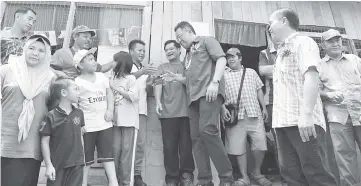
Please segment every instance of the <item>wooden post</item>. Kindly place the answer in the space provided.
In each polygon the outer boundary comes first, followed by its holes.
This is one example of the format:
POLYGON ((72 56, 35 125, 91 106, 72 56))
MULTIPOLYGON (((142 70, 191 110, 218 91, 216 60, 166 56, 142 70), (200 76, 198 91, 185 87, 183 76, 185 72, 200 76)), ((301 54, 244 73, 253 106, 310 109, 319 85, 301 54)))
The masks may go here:
POLYGON ((2 24, 3 16, 4 18, 5 11, 7 4, 7 2, 3 1, 1 1, 0 8, 0 25, 2 24))
POLYGON ((68 17, 66 28, 65 36, 64 37, 63 48, 68 48, 70 43, 70 40, 72 36, 72 30, 74 19, 75 14, 76 6, 75 2, 72 1, 71 3, 69 12, 68 17))

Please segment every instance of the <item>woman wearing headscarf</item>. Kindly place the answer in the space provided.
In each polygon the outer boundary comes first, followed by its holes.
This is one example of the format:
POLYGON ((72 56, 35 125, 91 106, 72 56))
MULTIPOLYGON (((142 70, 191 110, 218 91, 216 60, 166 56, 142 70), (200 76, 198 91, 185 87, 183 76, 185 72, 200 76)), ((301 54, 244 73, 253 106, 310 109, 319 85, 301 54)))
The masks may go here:
POLYGON ((9 58, 8 64, 0 67, 1 103, 2 108, 1 129, 1 185, 6 186, 37 186, 38 179, 42 158, 41 152, 39 130, 41 122, 48 110, 47 103, 49 96, 49 86, 52 80, 55 76, 50 68, 51 52, 49 39, 43 35, 34 35, 29 38, 24 47, 22 56, 13 56, 9 58))

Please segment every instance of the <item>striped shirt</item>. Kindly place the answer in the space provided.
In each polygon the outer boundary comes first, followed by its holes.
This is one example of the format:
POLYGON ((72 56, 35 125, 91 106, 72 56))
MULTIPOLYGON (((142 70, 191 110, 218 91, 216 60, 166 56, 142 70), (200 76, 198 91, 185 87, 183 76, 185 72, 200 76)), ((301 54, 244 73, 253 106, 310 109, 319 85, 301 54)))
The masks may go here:
MULTIPOLYGON (((285 127, 298 126, 299 116, 300 118, 301 105, 303 101, 304 77, 305 72, 312 66, 317 67, 319 62, 320 62, 319 49, 314 40, 306 36, 300 36, 297 32, 289 36, 284 42, 279 45, 277 52, 277 58, 275 63, 273 76, 274 92, 273 115, 273 128, 281 128, 285 127)), ((316 99, 317 99, 313 112, 313 123, 320 126, 326 130, 326 127, 320 95, 318 94, 316 99)))
POLYGON ((321 61, 320 66, 321 71, 320 75, 321 85, 321 89, 325 92, 330 92, 339 91, 343 93, 344 100, 340 104, 327 99, 323 101, 327 114, 327 118, 329 122, 335 122, 343 124, 347 124, 346 123, 350 115, 352 122, 354 126, 361 126, 359 120, 361 113, 361 80, 360 76, 361 68, 361 59, 355 55, 351 54, 342 54, 341 60, 336 60, 326 55, 321 61))
MULTIPOLYGON (((260 105, 259 104, 257 95, 257 91, 263 87, 263 84, 257 73, 251 68, 247 68, 246 73, 244 79, 241 97, 239 108, 238 118, 243 120, 246 112, 248 117, 259 117, 261 113, 260 105)), ((244 69, 238 70, 232 70, 229 68, 227 68, 224 75, 225 83, 225 89, 226 97, 225 104, 237 104, 240 85, 242 76, 244 69)))

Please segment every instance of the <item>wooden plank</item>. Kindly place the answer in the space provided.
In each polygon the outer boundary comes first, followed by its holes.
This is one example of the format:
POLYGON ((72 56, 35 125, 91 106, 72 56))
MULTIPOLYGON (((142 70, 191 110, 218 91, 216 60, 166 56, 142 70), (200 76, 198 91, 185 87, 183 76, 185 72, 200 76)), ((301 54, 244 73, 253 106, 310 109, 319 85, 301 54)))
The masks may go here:
POLYGON ((213 19, 214 14, 212 12, 212 3, 214 2, 208 1, 202 1, 202 15, 203 19, 202 21, 209 24, 209 28, 210 34, 211 36, 215 36, 214 27, 214 17, 213 19))
POLYGON ((338 2, 334 1, 336 2, 328 2, 330 5, 334 20, 336 28, 337 27, 345 28, 344 27, 344 22, 341 16, 341 13, 339 9, 340 4, 345 3, 343 2, 338 2))
POLYGON ((262 2, 258 1, 251 1, 253 2, 249 2, 249 7, 251 11, 252 15, 252 22, 259 23, 261 23, 263 19, 262 20, 261 13, 263 11, 265 11, 260 9, 260 3, 262 2))
POLYGON ((162 58, 161 63, 164 63, 168 61, 165 54, 164 49, 164 44, 166 41, 171 39, 173 30, 172 27, 173 6, 173 2, 171 1, 164 1, 164 5, 163 24, 163 32, 162 30, 163 35, 162 35, 161 48, 162 53, 161 56, 162 58))
POLYGON ((295 2, 295 3, 297 7, 297 13, 299 14, 300 22, 301 25, 315 25, 314 14, 313 16, 312 8, 309 2, 305 2, 297 1, 299 2, 295 2))
POLYGON ((142 31, 141 38, 146 44, 145 49, 146 47, 146 53, 145 58, 143 61, 143 63, 148 64, 150 61, 150 42, 151 30, 152 24, 151 26, 152 20, 152 2, 150 1, 148 1, 147 5, 144 7, 143 12, 143 16, 142 31))
POLYGON ((183 1, 181 2, 182 6, 181 5, 182 9, 182 19, 185 21, 191 22, 192 21, 191 14, 191 4, 192 6, 191 2, 187 1, 183 1))
POLYGON ((266 1, 266 11, 268 16, 266 17, 270 17, 270 16, 273 12, 277 10, 277 6, 275 2, 273 1, 266 1))
POLYGON ((70 43, 71 34, 73 27, 73 26, 75 15, 76 6, 74 2, 71 2, 70 8, 69 12, 68 17, 66 28, 63 44, 63 48, 68 48, 70 43))
POLYGON ((261 11, 260 12, 260 17, 262 18, 261 23, 266 23, 270 22, 267 20, 269 20, 269 16, 266 10, 267 10, 266 3, 265 1, 259 1, 259 7, 261 11))
POLYGON ((289 2, 287 1, 280 1, 279 4, 280 7, 278 8, 291 8, 289 2))
POLYGON ((191 4, 191 9, 192 7, 191 14, 191 20, 194 22, 202 22, 203 19, 202 14, 202 1, 192 1, 191 4))
POLYGON ((162 54, 162 46, 161 42, 163 33, 162 34, 163 29, 162 28, 163 22, 161 21, 163 17, 163 2, 161 1, 154 1, 153 4, 153 10, 157 10, 152 12, 152 17, 151 34, 150 53, 150 63, 157 64, 159 64, 159 62, 162 58, 161 54, 162 54))
POLYGON ((335 27, 335 23, 333 14, 332 13, 331 6, 330 8, 330 3, 325 1, 320 1, 316 3, 320 4, 319 5, 322 17, 323 17, 323 21, 325 26, 335 27))
POLYGON ((175 26, 180 22, 183 21, 182 17, 182 13, 181 2, 179 1, 173 1, 173 9, 172 26, 172 39, 174 39, 175 41, 176 38, 174 30, 175 26))
POLYGON ((243 20, 242 9, 242 3, 244 2, 240 1, 233 1, 232 3, 233 9, 232 14, 233 14, 232 18, 233 16, 233 20, 243 20))
POLYGON ((253 3, 248 1, 243 1, 242 4, 242 14, 243 20, 241 21, 251 22, 253 21, 253 17, 251 8, 251 4, 249 3, 253 3))
POLYGON ((361 3, 354 2, 350 2, 350 3, 352 7, 351 15, 353 18, 354 25, 356 28, 357 35, 357 39, 360 39, 361 37, 361 3))
POLYGON ((219 1, 212 1, 213 17, 216 19, 222 19, 223 17, 222 3, 219 1))
POLYGON ((5 1, 1 1, 0 4, 1 2, 0 7, 0 25, 2 25, 2 21, 5 13, 5 11, 7 4, 5 1))
POLYGON ((233 19, 233 15, 232 11, 233 13, 232 1, 222 1, 221 4, 223 16, 223 20, 224 19, 232 20, 233 19))
POLYGON ((312 7, 312 12, 314 13, 315 23, 317 25, 321 26, 325 26, 325 24, 323 18, 323 17, 320 6, 319 6, 318 2, 310 2, 312 7))
POLYGON ((354 39, 358 38, 357 37, 356 27, 355 26, 353 21, 351 20, 355 19, 350 15, 350 10, 352 9, 351 5, 353 4, 342 2, 344 3, 340 3, 339 6, 338 6, 341 13, 341 18, 342 18, 344 23, 344 27, 349 38, 354 39))

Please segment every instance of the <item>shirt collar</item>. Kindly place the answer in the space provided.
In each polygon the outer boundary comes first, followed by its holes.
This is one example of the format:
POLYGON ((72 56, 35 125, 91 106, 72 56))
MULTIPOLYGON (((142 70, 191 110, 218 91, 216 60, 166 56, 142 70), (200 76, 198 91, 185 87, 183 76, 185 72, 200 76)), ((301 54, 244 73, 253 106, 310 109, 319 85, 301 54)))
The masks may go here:
MULTIPOLYGON (((65 111, 58 106, 56 107, 56 111, 62 114, 68 115, 65 111)), ((69 116, 71 112, 72 113, 75 109, 74 105, 72 105, 72 110, 69 114, 69 116)))
MULTIPOLYGON (((335 59, 331 57, 326 54, 324 58, 326 62, 328 62, 332 60, 330 59, 334 60, 335 59)), ((343 53, 342 52, 341 57, 340 59, 344 59, 345 58, 346 60, 347 56, 343 53)))
POLYGON ((191 49, 192 45, 193 46, 200 42, 201 37, 200 36, 196 36, 196 37, 193 42, 192 41, 191 47, 187 48, 189 49, 186 49, 187 54, 191 49))
POLYGON ((229 72, 236 72, 243 71, 244 70, 244 66, 242 65, 240 69, 236 70, 232 70, 230 67, 226 66, 226 70, 229 72))
POLYGON ((299 34, 300 33, 296 32, 294 33, 293 33, 286 38, 282 43, 281 41, 280 47, 284 46, 286 44, 290 43, 292 39, 299 35, 299 34))
POLYGON ((1 32, 1 37, 8 38, 15 38, 19 39, 24 40, 29 36, 27 35, 26 35, 22 37, 13 36, 13 33, 11 31, 12 27, 8 27, 4 28, 1 32))

